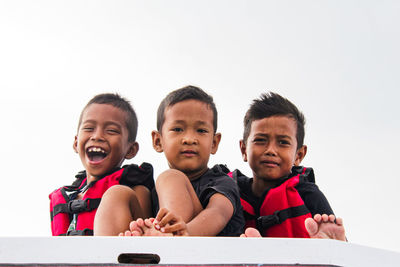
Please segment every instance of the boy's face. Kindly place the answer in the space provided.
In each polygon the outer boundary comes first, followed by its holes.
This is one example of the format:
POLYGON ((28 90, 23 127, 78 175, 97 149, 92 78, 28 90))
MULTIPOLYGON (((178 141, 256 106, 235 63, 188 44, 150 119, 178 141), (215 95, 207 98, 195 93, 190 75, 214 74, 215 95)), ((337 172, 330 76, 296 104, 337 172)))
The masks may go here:
POLYGON ((79 155, 83 165, 86 169, 88 180, 93 177, 98 178, 115 168, 120 166, 125 159, 129 159, 134 157, 138 150, 138 143, 128 141, 128 130, 126 126, 126 113, 120 109, 108 104, 91 104, 84 110, 81 123, 74 141, 73 148, 79 155))
POLYGON ((253 173, 254 179, 261 179, 267 181, 281 178, 289 174, 293 165, 299 165, 306 153, 306 145, 297 150, 297 141, 296 137, 297 129, 297 125, 294 119, 286 116, 274 116, 257 120, 252 122, 250 133, 246 144, 241 140, 240 145, 242 154, 244 161, 248 161, 253 173))
POLYGON ((190 178, 196 178, 208 169, 207 165, 210 155, 216 153, 221 136, 219 133, 214 134, 213 121, 213 112, 206 103, 196 100, 186 100, 167 107, 164 114, 165 118, 161 133, 156 131, 152 131, 153 145, 154 149, 158 152, 164 152, 170 168, 177 169, 185 173, 190 178))

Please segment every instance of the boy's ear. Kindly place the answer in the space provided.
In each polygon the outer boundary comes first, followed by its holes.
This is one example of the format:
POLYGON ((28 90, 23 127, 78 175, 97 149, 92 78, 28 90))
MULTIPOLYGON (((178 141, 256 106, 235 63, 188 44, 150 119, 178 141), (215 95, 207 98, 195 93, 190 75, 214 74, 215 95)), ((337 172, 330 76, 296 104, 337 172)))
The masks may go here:
POLYGON ((77 146, 77 136, 74 137, 73 148, 76 153, 78 153, 77 146))
POLYGON ((211 154, 215 154, 217 152, 218 148, 221 138, 221 133, 215 133, 213 137, 213 141, 212 145, 211 154))
POLYGON ((161 134, 157 131, 152 131, 152 141, 153 147, 155 150, 156 151, 160 153, 164 151, 163 150, 161 140, 161 134))
POLYGON ((240 140, 240 148, 242 155, 243 161, 246 162, 247 162, 247 158, 246 145, 243 140, 240 140))
POLYGON ((296 158, 294 164, 295 166, 299 166, 301 162, 304 158, 307 152, 307 147, 308 146, 304 145, 302 147, 297 150, 296 154, 296 158))
POLYGON ((136 142, 132 142, 131 141, 130 146, 128 150, 126 156, 125 154, 125 159, 131 159, 136 156, 137 153, 139 149, 139 144, 136 142))

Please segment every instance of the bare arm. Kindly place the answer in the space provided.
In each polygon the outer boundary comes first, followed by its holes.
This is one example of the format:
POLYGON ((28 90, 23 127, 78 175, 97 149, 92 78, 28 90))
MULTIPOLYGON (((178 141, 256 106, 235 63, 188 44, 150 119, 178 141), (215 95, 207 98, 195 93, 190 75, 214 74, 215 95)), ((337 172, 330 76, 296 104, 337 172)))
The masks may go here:
POLYGON ((233 215, 234 208, 230 200, 225 196, 219 193, 215 193, 209 200, 209 202, 205 209, 204 209, 195 217, 191 221, 187 223, 187 230, 190 236, 214 236, 221 232, 229 221, 233 215))

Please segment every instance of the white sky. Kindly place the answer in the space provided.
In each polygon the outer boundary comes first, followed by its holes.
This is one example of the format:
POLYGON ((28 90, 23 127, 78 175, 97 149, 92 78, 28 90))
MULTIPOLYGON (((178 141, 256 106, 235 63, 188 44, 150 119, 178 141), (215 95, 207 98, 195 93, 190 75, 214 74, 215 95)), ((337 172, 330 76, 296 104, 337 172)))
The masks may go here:
POLYGON ((399 179, 400 124, 398 104, 400 80, 400 1, 248 1, 230 0, 176 1, 51 1, 0 1, 0 108, 2 151, 0 158, 2 173, 0 192, 0 236, 50 236, 48 195, 53 189, 72 182, 74 175, 82 168, 79 158, 71 149, 81 109, 93 95, 105 92, 117 92, 131 100, 139 118, 139 153, 130 163, 152 162, 157 174, 167 167, 165 159, 152 149, 150 131, 155 129, 157 105, 167 93, 188 84, 198 85, 213 96, 219 112, 219 130, 223 138, 218 152, 209 163, 226 163, 231 169, 238 168, 250 176, 250 170, 241 159, 238 143, 242 133, 242 118, 252 100, 270 89, 290 99, 304 112, 307 119, 306 140, 309 151, 303 163, 315 169, 317 183, 328 198, 336 214, 344 218, 348 239, 357 244, 400 251, 400 232, 397 226, 400 220, 399 179))

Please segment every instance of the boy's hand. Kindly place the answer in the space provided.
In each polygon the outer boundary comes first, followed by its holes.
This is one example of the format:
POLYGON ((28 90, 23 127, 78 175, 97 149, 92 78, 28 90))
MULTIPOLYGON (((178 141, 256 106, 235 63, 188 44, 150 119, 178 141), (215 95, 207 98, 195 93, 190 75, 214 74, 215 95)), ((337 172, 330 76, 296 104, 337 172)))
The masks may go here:
POLYGON ((312 218, 307 218, 305 221, 305 226, 311 238, 334 239, 343 241, 347 241, 345 234, 345 230, 343 225, 343 221, 341 218, 337 218, 332 214, 328 216, 327 214, 319 215, 321 214, 317 214, 312 218))
POLYGON ((159 230, 163 233, 173 233, 174 235, 183 236, 187 236, 189 235, 186 224, 181 217, 173 213, 167 209, 165 208, 161 208, 153 222, 155 228, 159 230))

